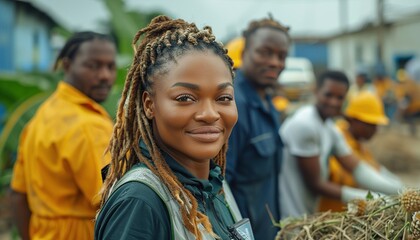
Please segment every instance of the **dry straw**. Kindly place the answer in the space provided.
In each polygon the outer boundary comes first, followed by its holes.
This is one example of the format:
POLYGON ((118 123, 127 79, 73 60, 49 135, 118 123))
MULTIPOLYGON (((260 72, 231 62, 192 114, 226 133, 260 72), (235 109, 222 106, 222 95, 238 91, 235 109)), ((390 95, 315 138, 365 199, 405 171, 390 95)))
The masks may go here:
POLYGON ((276 240, 324 240, 341 239, 354 240, 389 239, 393 240, 400 239, 407 240, 416 239, 420 239, 420 189, 409 189, 398 195, 382 197, 368 200, 356 200, 348 204, 346 212, 324 212, 298 218, 289 218, 284 220, 277 224, 281 229, 276 236, 276 240))

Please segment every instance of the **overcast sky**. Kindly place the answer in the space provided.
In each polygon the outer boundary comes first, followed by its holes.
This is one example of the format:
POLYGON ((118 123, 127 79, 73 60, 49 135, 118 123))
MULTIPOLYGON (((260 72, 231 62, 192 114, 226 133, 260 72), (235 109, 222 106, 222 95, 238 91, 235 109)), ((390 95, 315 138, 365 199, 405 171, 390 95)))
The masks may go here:
MULTIPOLYGON (((174 18, 182 18, 188 21, 194 22, 200 27, 207 25, 212 27, 216 36, 222 40, 239 34, 246 27, 250 20, 266 17, 269 11, 280 22, 291 27, 291 35, 296 36, 328 36, 339 32, 344 27, 351 29, 359 27, 366 23, 377 19, 376 0, 125 0, 128 9, 151 10, 159 10, 174 18)), ((108 19, 109 14, 101 0, 31 0, 48 12, 61 23, 73 30, 95 30, 100 31, 98 21, 108 19)), ((385 19, 393 19, 420 11, 420 0, 385 0, 385 19)))

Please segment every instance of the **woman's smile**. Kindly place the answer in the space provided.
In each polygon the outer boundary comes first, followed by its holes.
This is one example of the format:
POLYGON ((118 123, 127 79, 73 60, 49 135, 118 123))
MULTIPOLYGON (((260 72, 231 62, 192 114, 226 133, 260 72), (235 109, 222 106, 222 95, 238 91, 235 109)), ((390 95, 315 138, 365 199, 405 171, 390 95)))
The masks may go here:
POLYGON ((220 139, 219 138, 223 136, 223 132, 222 128, 213 126, 202 126, 204 127, 199 127, 192 130, 186 132, 187 134, 196 140, 202 142, 207 143, 211 143, 216 141, 220 139))

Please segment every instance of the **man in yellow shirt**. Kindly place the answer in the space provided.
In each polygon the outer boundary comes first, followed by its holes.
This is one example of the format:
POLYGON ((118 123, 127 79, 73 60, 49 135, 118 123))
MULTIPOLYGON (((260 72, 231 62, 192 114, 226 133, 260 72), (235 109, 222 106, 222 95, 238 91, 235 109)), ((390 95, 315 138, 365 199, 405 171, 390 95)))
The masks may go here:
MULTIPOLYGON (((352 150, 353 154, 370 165, 377 170, 384 176, 395 181, 399 181, 397 177, 391 173, 384 167, 379 164, 372 156, 369 150, 363 146, 363 142, 372 138, 376 132, 377 126, 380 125, 386 125, 389 121, 384 112, 384 109, 381 100, 373 93, 365 91, 351 98, 344 114, 346 119, 338 120, 336 124, 339 130, 343 135, 347 143, 352 150)), ((331 157, 329 164, 329 181, 342 185, 353 187, 359 187, 351 173, 347 172, 334 157, 331 157)), ((345 210, 345 206, 341 201, 323 196, 320 200, 318 211, 325 211, 329 210, 334 211, 341 211, 345 210)))
POLYGON ((71 37, 60 52, 56 61, 55 68, 62 67, 64 71, 64 78, 56 90, 41 106, 23 131, 20 141, 17 160, 13 172, 11 197, 13 206, 13 216, 22 239, 93 239, 94 218, 99 205, 98 193, 102 185, 101 168, 109 162, 110 158, 104 154, 112 133, 113 123, 109 116, 99 103, 106 99, 114 83, 116 75, 116 68, 115 64, 116 50, 114 42, 106 35, 90 32, 80 32, 71 37))

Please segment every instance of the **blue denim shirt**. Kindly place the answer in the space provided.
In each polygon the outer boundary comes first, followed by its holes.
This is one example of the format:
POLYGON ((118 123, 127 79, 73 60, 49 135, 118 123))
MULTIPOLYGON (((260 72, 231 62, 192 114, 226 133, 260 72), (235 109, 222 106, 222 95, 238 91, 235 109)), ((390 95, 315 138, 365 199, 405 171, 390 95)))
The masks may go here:
POLYGON ((274 239, 278 229, 274 227, 270 219, 266 206, 266 204, 273 215, 275 221, 280 220, 278 186, 278 175, 280 171, 282 148, 282 142, 279 135, 280 121, 279 114, 274 107, 269 96, 265 99, 269 104, 269 108, 265 107, 260 97, 249 81, 245 77, 240 70, 236 72, 235 83, 235 98, 238 111, 238 121, 233 130, 229 140, 227 159, 227 163, 226 178, 229 183, 243 217, 250 218, 254 233, 255 239, 274 239))

